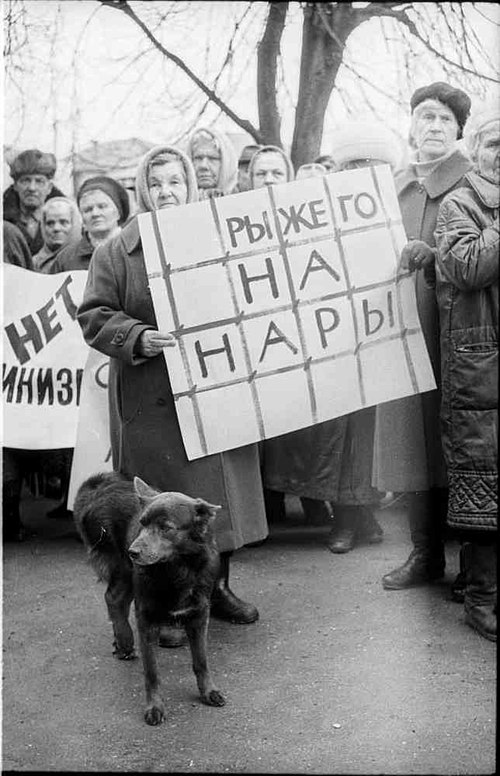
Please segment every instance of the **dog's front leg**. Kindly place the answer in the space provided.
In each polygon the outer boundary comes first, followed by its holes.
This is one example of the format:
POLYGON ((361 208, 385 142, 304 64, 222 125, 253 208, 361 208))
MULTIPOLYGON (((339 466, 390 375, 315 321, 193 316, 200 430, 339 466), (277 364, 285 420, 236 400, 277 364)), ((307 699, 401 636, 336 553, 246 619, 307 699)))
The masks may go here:
POLYGON ((193 670, 195 674, 202 701, 208 705, 215 706, 221 706, 225 705, 225 698, 215 685, 212 679, 208 665, 207 652, 207 640, 209 616, 209 610, 207 605, 207 610, 197 618, 185 623, 185 629, 188 637, 191 650, 193 670))
POLYGON ((157 660, 157 651, 159 636, 159 626, 146 621, 138 608, 136 608, 136 615, 138 628, 140 647, 143 665, 146 695, 146 709, 144 715, 146 723, 150 725, 158 725, 162 723, 165 718, 165 710, 160 693, 160 683, 158 675, 157 660))

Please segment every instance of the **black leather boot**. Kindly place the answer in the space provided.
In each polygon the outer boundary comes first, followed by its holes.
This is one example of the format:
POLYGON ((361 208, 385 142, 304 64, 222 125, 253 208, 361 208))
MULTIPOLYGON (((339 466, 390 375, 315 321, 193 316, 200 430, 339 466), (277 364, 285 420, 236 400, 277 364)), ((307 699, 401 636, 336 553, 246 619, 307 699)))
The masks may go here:
POLYGON ((327 546, 330 551, 335 554, 345 553, 351 551, 355 545, 359 516, 359 507, 354 505, 345 505, 333 504, 333 512, 334 524, 327 538, 327 546))
POLYGON ((305 497, 300 497, 302 507, 305 519, 309 525, 325 525, 330 523, 331 519, 331 514, 326 502, 318 499, 305 497))
POLYGON ((183 627, 177 626, 163 625, 160 627, 159 638, 159 646, 166 648, 175 648, 183 646, 189 642, 183 627))
POLYGON ((466 623, 486 639, 497 642, 497 627, 496 604, 497 593, 496 570, 496 545, 492 543, 487 544, 472 542, 468 542, 464 544, 465 555, 466 583, 464 605, 466 623))
POLYGON ((465 595, 466 578, 465 569, 465 558, 464 545, 461 544, 459 552, 459 572, 456 577, 451 586, 451 599, 458 603, 464 603, 465 595))
POLYGON ((372 507, 366 505, 358 507, 359 511, 358 525, 356 537, 356 541, 368 544, 375 544, 383 542, 383 531, 382 527, 375 518, 372 507))
POLYGON ((381 581, 384 588, 390 590, 397 590, 425 584, 443 577, 445 565, 444 546, 442 538, 442 530, 443 522, 442 515, 433 512, 432 495, 430 491, 424 491, 408 494, 410 532, 413 545, 413 549, 405 563, 384 576, 381 581))
POLYGON ((237 624, 249 624, 255 622, 259 617, 259 612, 255 606, 240 599, 233 593, 229 587, 229 578, 230 558, 232 552, 220 553, 220 567, 219 574, 214 587, 211 600, 211 615, 217 618, 237 624))
POLYGON ((263 492, 266 516, 268 523, 282 523, 286 521, 285 498, 285 493, 278 491, 274 491, 264 487, 263 492))

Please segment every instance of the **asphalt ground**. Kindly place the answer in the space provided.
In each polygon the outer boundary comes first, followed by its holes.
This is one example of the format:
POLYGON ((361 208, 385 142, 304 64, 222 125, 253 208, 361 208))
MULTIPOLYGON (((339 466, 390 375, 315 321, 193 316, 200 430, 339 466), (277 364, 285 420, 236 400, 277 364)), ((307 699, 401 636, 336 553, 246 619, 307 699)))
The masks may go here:
POLYGON ((3 545, 3 672, 2 765, 4 771, 388 774, 490 774, 496 771, 496 646, 464 625, 462 606, 451 601, 449 587, 458 570, 458 545, 448 543, 446 579, 433 585, 402 591, 384 591, 380 577, 407 558, 409 542, 404 511, 400 503, 377 513, 384 530, 383 544, 359 547, 345 555, 332 555, 325 547, 328 525, 305 525, 297 502, 290 500, 288 521, 271 526, 270 536, 261 546, 243 549, 233 556, 231 585, 237 594, 259 606, 260 618, 254 625, 238 626, 212 619, 209 632, 209 654, 213 675, 228 699, 225 708, 208 708, 199 701, 188 648, 161 650, 160 663, 168 719, 161 727, 148 727, 143 720, 144 693, 141 661, 121 662, 112 657, 111 633, 103 598, 103 586, 96 582, 70 521, 47 519, 44 512, 56 502, 30 498, 23 502, 24 521, 36 534, 23 543, 3 545))

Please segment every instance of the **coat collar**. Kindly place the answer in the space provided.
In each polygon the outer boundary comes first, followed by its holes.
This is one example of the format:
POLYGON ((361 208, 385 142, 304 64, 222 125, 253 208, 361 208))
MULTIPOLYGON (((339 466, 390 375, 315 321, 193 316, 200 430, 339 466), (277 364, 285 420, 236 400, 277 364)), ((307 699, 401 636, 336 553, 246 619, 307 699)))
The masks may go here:
POLYGON ((141 241, 137 215, 123 227, 120 235, 124 243, 127 253, 130 254, 139 247, 141 241))
MULTIPOLYGON (((426 190, 429 197, 433 199, 441 196, 453 187, 471 168, 472 164, 468 158, 464 156, 461 151, 457 150, 444 159, 422 182, 422 184, 426 190)), ((417 177, 413 165, 411 164, 397 176, 396 183, 399 196, 411 183, 417 182, 417 177)))
POLYGON ((494 209, 498 208, 500 203, 500 190, 497 184, 495 184, 481 176, 476 171, 472 170, 465 177, 480 199, 486 207, 494 209))

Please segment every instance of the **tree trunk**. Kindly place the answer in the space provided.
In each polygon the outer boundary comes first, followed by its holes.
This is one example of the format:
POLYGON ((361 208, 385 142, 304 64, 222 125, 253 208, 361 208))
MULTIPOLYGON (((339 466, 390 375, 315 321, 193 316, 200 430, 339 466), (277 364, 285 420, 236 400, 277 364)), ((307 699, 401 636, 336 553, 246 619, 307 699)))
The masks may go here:
POLYGON ((258 46, 257 65, 257 86, 260 132, 263 143, 281 147, 281 120, 277 104, 277 60, 280 50, 280 45, 288 9, 288 2, 270 2, 264 35, 258 46))
POLYGON ((295 169, 304 163, 311 162, 319 155, 323 132, 324 117, 339 68, 341 64, 346 41, 352 31, 359 24, 358 14, 349 3, 307 3, 304 8, 303 35, 298 98, 291 156, 295 169))

